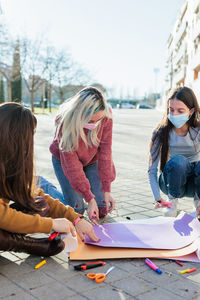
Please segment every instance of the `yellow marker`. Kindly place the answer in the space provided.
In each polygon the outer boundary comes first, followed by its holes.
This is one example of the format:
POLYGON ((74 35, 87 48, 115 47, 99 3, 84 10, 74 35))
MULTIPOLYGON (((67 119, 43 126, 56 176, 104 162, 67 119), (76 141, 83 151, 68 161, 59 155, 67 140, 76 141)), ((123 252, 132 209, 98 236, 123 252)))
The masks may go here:
POLYGON ((185 270, 178 272, 181 274, 182 274, 186 273, 191 269, 187 269, 185 270))
POLYGON ((38 263, 35 267, 35 269, 37 269, 44 265, 45 263, 46 265, 46 260, 41 261, 39 264, 38 263))

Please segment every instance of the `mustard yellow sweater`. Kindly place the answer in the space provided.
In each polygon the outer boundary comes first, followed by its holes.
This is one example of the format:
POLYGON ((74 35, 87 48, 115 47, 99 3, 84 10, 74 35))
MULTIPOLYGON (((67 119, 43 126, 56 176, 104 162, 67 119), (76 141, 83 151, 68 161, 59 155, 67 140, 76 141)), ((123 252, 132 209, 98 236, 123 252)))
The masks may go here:
POLYGON ((73 222, 81 214, 77 214, 72 207, 66 206, 59 201, 52 198, 48 195, 44 194, 43 190, 39 190, 38 196, 41 196, 47 199, 50 209, 49 213, 49 217, 42 217, 38 214, 32 215, 26 214, 11 208, 9 205, 9 200, 1 198, 0 201, 0 228, 7 231, 19 233, 50 233, 52 229, 53 223, 52 218, 65 218, 73 222))

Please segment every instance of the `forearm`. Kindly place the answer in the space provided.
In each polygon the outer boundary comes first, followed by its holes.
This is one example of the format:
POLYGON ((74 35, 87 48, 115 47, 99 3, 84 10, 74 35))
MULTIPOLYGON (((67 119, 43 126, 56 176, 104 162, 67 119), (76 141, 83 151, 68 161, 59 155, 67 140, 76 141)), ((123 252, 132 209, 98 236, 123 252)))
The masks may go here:
POLYGON ((83 166, 78 159, 76 153, 70 156, 70 154, 66 153, 62 153, 61 158, 61 163, 64 174, 72 187, 75 191, 82 195, 85 200, 85 201, 89 202, 94 196, 94 195, 91 191, 91 187, 89 181, 86 176, 83 170, 83 166))
POLYGON ((160 194, 160 190, 157 178, 157 174, 149 172, 149 181, 152 192, 155 200, 159 199, 160 198, 161 198, 160 194))
POLYGON ((32 215, 26 214, 11 208, 10 208, 8 204, 2 204, 4 203, 0 204, 0 228, 11 232, 24 233, 24 234, 33 233, 48 233, 51 231, 52 227, 52 219, 50 218, 42 217, 38 214, 32 215))
POLYGON ((116 176, 116 172, 114 164, 112 160, 101 160, 101 158, 98 162, 98 169, 100 180, 102 184, 102 191, 107 192, 111 192, 111 183, 115 180, 116 176))
POLYGON ((76 213, 72 207, 68 206, 66 206, 59 201, 52 198, 48 195, 43 194, 43 198, 44 196, 47 200, 49 205, 50 210, 49 211, 49 215, 52 219, 59 218, 66 218, 73 223, 75 219, 81 214, 76 213))

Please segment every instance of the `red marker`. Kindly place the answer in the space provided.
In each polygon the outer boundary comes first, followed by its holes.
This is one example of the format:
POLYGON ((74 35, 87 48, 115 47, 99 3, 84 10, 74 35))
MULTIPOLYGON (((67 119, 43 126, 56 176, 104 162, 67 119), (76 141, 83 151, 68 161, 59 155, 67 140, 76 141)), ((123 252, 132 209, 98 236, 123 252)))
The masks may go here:
POLYGON ((183 264, 181 263, 177 260, 175 260, 176 263, 182 267, 183 267, 183 264))
POLYGON ((60 235, 60 233, 54 232, 49 236, 48 240, 51 241, 54 239, 59 235, 60 235))

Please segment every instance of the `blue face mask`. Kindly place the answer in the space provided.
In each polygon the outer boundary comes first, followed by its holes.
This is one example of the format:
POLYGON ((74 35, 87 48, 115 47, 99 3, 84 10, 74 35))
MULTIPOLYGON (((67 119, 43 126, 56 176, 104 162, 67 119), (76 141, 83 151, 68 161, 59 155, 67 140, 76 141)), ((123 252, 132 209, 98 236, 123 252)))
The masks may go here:
POLYGON ((181 114, 173 116, 174 115, 168 114, 168 118, 173 125, 177 128, 181 128, 189 119, 187 114, 181 114))

